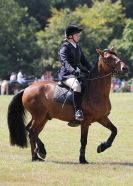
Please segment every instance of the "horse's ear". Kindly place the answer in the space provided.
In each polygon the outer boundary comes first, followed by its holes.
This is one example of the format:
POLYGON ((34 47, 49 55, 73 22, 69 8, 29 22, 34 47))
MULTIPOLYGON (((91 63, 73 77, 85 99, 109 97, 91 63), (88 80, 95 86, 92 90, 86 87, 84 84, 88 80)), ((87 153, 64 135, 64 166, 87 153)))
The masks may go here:
POLYGON ((109 49, 113 52, 115 52, 115 48, 113 47, 112 47, 109 49))
POLYGON ((104 54, 103 53, 103 51, 99 49, 96 49, 96 52, 100 55, 104 54))

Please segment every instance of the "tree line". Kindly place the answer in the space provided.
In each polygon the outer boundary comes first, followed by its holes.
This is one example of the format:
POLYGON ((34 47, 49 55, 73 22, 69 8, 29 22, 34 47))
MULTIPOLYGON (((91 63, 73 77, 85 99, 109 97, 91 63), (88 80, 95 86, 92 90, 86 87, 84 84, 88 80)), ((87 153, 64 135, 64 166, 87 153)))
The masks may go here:
POLYGON ((81 37, 81 45, 87 58, 90 63, 94 64, 97 60, 96 48, 104 49, 113 46, 121 57, 128 65, 130 69, 130 76, 133 76, 133 35, 133 0, 124 0, 77 0, 36 0, 0 0, 0 13, 1 11, 0 21, 0 78, 4 78, 12 72, 16 72, 21 69, 26 73, 32 75, 40 76, 44 68, 48 66, 52 69, 54 75, 57 76, 58 62, 58 50, 64 38, 64 31, 67 25, 72 23, 84 28, 81 37))

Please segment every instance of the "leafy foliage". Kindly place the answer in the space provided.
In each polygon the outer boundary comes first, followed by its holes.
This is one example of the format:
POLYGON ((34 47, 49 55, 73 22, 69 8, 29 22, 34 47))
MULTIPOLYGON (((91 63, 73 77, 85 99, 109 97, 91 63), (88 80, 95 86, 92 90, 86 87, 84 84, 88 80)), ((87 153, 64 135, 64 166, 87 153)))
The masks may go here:
POLYGON ((46 26, 47 20, 47 19, 51 17, 51 13, 50 8, 53 7, 57 8, 58 10, 66 8, 73 10, 77 7, 75 6, 87 4, 89 6, 91 6, 92 2, 92 0, 61 0, 16 0, 21 6, 26 7, 24 6, 28 7, 28 9, 29 15, 34 17, 40 24, 42 28, 46 26))
POLYGON ((93 64, 96 59, 96 54, 95 50, 97 47, 104 48, 108 46, 111 40, 111 38, 116 37, 120 37, 120 31, 123 29, 124 25, 124 17, 123 10, 122 6, 120 2, 117 2, 113 4, 109 1, 100 2, 96 1, 90 9, 87 5, 81 6, 80 6, 75 9, 75 11, 71 11, 70 9, 64 9, 60 10, 60 11, 54 8, 51 9, 52 13, 52 17, 48 20, 48 24, 44 31, 44 34, 42 31, 37 34, 38 38, 38 43, 40 47, 44 49, 43 55, 43 59, 41 63, 49 64, 54 66, 55 68, 55 62, 58 61, 58 50, 60 46, 63 41, 64 30, 67 25, 71 23, 77 24, 78 25, 82 27, 84 31, 83 31, 81 40, 81 44, 89 62, 93 64), (119 32, 114 31, 119 28, 119 32))
POLYGON ((132 75, 133 69, 133 20, 131 19, 127 19, 126 21, 126 25, 123 32, 122 37, 120 39, 116 39, 112 40, 113 41, 109 44, 115 46, 117 49, 120 55, 126 62, 128 62, 129 67, 130 71, 130 75, 132 75))
POLYGON ((32 68, 33 63, 39 56, 39 49, 36 44, 35 34, 37 25, 36 21, 32 18, 29 19, 29 23, 24 25, 23 20, 27 15, 27 8, 20 8, 17 3, 16 4, 13 0, 7 1, 9 0, 1 0, 0 3, 0 11, 2 16, 0 18, 0 23, 1 27, 0 38, 1 43, 0 44, 0 77, 3 77, 9 74, 13 71, 17 71, 21 68, 25 70, 26 72, 30 71, 32 72, 33 70, 33 66, 32 68))
POLYGON ((122 0, 123 6, 125 7, 125 11, 128 18, 133 18, 133 1, 131 0, 122 0))
POLYGON ((0 0, 0 10, 1 14, 0 19, 0 69, 0 79, 14 71, 18 71, 21 67, 27 74, 33 74, 40 75, 41 71, 48 65, 50 65, 55 73, 56 74, 58 66, 58 50, 64 38, 64 31, 66 26, 71 23, 76 24, 83 28, 83 30, 80 43, 89 62, 93 64, 97 59, 97 55, 95 51, 96 47, 101 49, 115 45, 123 59, 125 59, 129 65, 131 73, 133 72, 133 58, 132 53, 133 49, 132 42, 132 21, 133 13, 132 9, 133 5, 133 0, 84 0, 50 0, 52 1, 46 0, 0 0))

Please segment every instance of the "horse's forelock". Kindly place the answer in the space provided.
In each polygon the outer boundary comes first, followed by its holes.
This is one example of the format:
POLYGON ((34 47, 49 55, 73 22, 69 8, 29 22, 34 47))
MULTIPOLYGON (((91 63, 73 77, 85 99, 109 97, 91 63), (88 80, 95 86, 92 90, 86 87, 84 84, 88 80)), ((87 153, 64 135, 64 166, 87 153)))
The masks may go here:
POLYGON ((106 52, 107 52, 116 56, 117 56, 116 52, 110 49, 105 49, 104 48, 103 53, 106 52))

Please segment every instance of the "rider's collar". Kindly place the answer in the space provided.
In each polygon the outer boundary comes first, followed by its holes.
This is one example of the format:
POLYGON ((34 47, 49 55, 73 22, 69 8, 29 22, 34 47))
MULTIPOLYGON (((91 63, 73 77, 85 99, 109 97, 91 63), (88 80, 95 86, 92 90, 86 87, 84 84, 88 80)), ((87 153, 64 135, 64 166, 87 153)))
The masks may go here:
POLYGON ((77 46, 78 45, 74 42, 68 41, 70 43, 76 48, 77 46))

